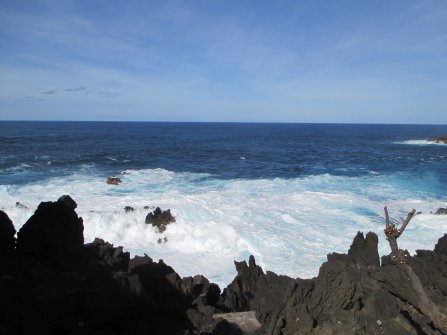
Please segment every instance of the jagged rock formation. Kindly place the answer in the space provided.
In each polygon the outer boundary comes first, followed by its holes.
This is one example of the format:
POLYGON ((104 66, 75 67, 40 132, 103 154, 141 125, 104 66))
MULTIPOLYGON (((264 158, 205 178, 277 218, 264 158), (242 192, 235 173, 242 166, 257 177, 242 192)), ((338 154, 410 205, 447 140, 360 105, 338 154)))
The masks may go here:
POLYGON ((17 248, 12 244, 15 231, 11 222, 5 213, 0 213, 0 335, 21 334, 205 334, 211 334, 220 322, 212 319, 212 314, 219 310, 215 306, 221 290, 203 277, 181 279, 175 271, 161 261, 157 263, 147 256, 130 259, 129 253, 100 239, 83 245, 83 221, 75 213, 76 204, 69 196, 63 196, 56 202, 43 202, 18 233, 17 248))
POLYGON ((419 251, 415 257, 409 257, 408 266, 420 280, 420 286, 416 285, 407 268, 391 263, 388 256, 384 257, 384 266, 380 266, 377 250, 377 236, 370 232, 365 237, 360 232, 355 238, 347 254, 329 254, 327 262, 323 264, 317 277, 309 280, 293 279, 276 275, 270 272, 264 274, 261 268, 255 264, 254 258, 250 258, 249 265, 244 262, 236 263, 238 274, 234 281, 224 290, 221 303, 230 311, 255 310, 267 334, 422 334, 444 334, 443 326, 434 324, 433 317, 446 317, 447 307, 447 235, 440 239, 434 251, 419 251))
POLYGON ((42 202, 38 207, 35 213, 23 226, 18 233, 17 243, 17 247, 22 253, 54 255, 61 254, 76 254, 83 246, 84 242, 83 229, 83 220, 75 213, 76 203, 68 196, 63 196, 56 202, 42 202))
POLYGON ((261 270, 252 255, 248 262, 235 262, 238 274, 232 283, 220 294, 220 288, 201 275, 183 278, 161 260, 156 263, 147 255, 130 258, 129 253, 98 238, 91 243, 83 244, 83 221, 75 213, 76 203, 69 196, 63 196, 56 202, 43 202, 17 234, 17 244, 14 239, 15 229, 6 214, 0 211, 0 334, 180 334, 184 335, 279 334, 447 334, 447 234, 439 240, 433 251, 421 250, 413 257, 408 256, 404 264, 393 262, 391 256, 383 256, 381 265, 377 250, 378 238, 374 233, 357 234, 347 254, 332 253, 321 267, 317 277, 310 279, 296 279, 261 270), (262 326, 255 322, 254 314, 262 326))
POLYGON ((152 224, 152 226, 156 227, 159 233, 160 232, 161 233, 165 231, 167 225, 176 221, 174 217, 172 215, 170 211, 170 209, 163 211, 158 207, 152 212, 151 212, 146 216, 145 221, 146 224, 152 224))

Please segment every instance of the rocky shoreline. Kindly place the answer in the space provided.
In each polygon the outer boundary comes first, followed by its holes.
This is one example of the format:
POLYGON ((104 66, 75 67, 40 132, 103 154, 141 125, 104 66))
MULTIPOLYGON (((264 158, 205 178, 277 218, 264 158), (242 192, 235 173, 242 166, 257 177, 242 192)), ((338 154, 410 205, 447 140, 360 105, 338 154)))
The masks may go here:
POLYGON ((183 278, 161 260, 156 262, 146 255, 130 258, 129 253, 100 239, 84 244, 83 221, 77 214, 75 201, 68 196, 62 196, 57 202, 42 202, 17 234, 6 213, 0 211, 0 334, 216 334, 447 334, 447 234, 440 238, 433 251, 420 250, 413 256, 407 256, 405 264, 394 263, 389 255, 379 258, 377 249, 378 237, 373 233, 357 233, 347 254, 332 253, 321 267, 317 277, 310 279, 296 279, 261 270, 251 255, 249 262, 235 262, 238 275, 222 292, 220 288, 201 275, 183 278))

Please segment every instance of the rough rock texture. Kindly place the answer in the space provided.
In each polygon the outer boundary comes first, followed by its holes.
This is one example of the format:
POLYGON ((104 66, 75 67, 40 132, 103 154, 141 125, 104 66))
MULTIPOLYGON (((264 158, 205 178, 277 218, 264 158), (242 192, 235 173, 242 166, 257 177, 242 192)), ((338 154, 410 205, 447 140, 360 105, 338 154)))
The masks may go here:
POLYGON ((332 253, 321 267, 317 277, 305 280, 279 276, 272 272, 263 272, 252 255, 248 262, 235 262, 238 275, 220 296, 220 288, 201 275, 183 278, 161 260, 156 263, 148 256, 130 258, 128 252, 100 239, 83 245, 83 222, 75 212, 76 204, 69 196, 63 196, 56 202, 43 202, 19 232, 16 246, 10 243, 15 231, 6 214, 0 212, 0 237, 6 237, 8 248, 0 248, 0 334, 180 334, 184 335, 251 334, 432 334, 447 334, 447 234, 440 238, 433 251, 420 250, 404 264, 392 263, 389 256, 383 256, 381 266, 377 250, 378 238, 374 233, 357 234, 347 254, 332 253), (254 317, 262 324, 260 329, 254 317))
POLYGON ((170 223, 175 222, 175 219, 170 212, 170 209, 164 211, 163 212, 158 206, 154 211, 149 213, 146 217, 145 222, 147 224, 152 224, 152 226, 157 227, 158 231, 161 233, 165 231, 166 230, 166 226, 170 223))
POLYGON ((263 334, 262 330, 262 326, 256 317, 254 312, 250 311, 249 312, 227 313, 216 314, 212 317, 215 319, 223 319, 229 322, 229 323, 237 325, 240 330, 243 334, 252 335, 258 335, 263 334))
POLYGON ((76 203, 68 196, 63 196, 56 202, 42 202, 38 207, 33 216, 22 226, 17 235, 17 246, 18 250, 24 253, 37 254, 73 254, 79 251, 83 246, 84 241, 83 232, 84 228, 82 218, 79 218, 75 211, 76 203))
MULTIPOLYGON (((219 321, 212 319, 212 313, 222 311, 208 304, 217 302, 220 292, 217 286, 203 277, 182 280, 175 271, 161 260, 155 263, 149 256, 130 258, 128 252, 100 239, 96 239, 91 243, 83 245, 83 226, 75 211, 76 203, 67 195, 54 202, 43 202, 20 231, 17 248, 0 249, 0 335, 25 334, 182 334, 218 334, 224 328, 219 321)), ((0 228, 6 227, 4 236, 13 236, 15 231, 7 215, 0 211, 0 228)), ((228 325, 232 330, 238 327, 228 325)))
POLYGON ((11 220, 5 212, 0 210, 0 249, 5 250, 13 250, 15 245, 15 235, 16 231, 11 220))
POLYGON ((130 256, 129 252, 123 252, 123 247, 115 247, 111 244, 99 238, 95 238, 95 240, 91 243, 85 244, 84 249, 85 254, 88 255, 88 259, 98 262, 98 263, 107 267, 112 270, 117 271, 127 271, 129 264, 130 256))
POLYGON ((230 311, 254 310, 264 329, 267 334, 433 334, 441 334, 445 333, 442 327, 445 320, 447 309, 447 235, 440 239, 434 251, 419 251, 417 255, 410 258, 409 264, 401 266, 391 264, 380 268, 377 250, 377 236, 370 232, 365 237, 360 232, 355 238, 347 254, 329 254, 327 262, 323 264, 317 277, 310 280, 284 278, 270 273, 264 274, 251 257, 248 267, 245 262, 236 263, 238 274, 234 281, 223 291, 222 302, 230 311), (421 285, 416 285, 419 279, 421 285))
POLYGON ((215 283, 210 283, 208 279, 201 275, 197 275, 193 277, 187 277, 183 278, 181 284, 181 288, 185 295, 192 299, 192 304, 197 306, 204 305, 212 306, 216 306, 219 300, 221 291, 219 287, 215 283))

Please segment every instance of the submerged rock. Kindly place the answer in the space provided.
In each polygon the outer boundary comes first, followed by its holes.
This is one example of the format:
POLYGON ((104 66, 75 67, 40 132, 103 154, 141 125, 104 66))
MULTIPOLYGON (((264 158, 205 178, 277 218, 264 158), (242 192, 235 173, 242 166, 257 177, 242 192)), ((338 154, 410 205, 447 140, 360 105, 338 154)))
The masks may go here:
POLYGON ((17 203, 15 204, 17 208, 22 209, 28 209, 28 207, 19 202, 15 202, 17 203))
POLYGON ((133 212, 135 209, 133 207, 129 206, 125 206, 124 209, 125 213, 133 212))
POLYGON ((175 219, 170 212, 170 209, 163 211, 158 207, 154 210, 155 211, 149 213, 146 217, 145 222, 147 224, 152 224, 152 226, 157 227, 158 232, 162 233, 166 230, 166 226, 171 223, 176 221, 175 220, 175 219))

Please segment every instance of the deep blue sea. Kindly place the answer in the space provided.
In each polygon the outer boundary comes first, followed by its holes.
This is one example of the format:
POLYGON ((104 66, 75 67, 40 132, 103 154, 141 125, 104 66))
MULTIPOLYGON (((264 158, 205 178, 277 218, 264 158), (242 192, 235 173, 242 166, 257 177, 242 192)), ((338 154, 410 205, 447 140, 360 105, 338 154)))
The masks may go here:
POLYGON ((433 137, 447 134, 447 126, 423 125, 287 124, 235 123, 76 122, 0 122, 0 207, 8 213, 18 229, 41 201, 56 200, 61 194, 70 194, 78 203, 78 213, 84 218, 86 242, 97 236, 121 245, 136 255, 146 253, 156 259, 162 258, 183 276, 202 273, 223 286, 234 277, 233 260, 245 259, 252 253, 263 267, 279 273, 303 277, 313 276, 329 251, 346 252, 357 230, 379 233, 381 254, 389 253, 383 237, 383 205, 388 205, 391 215, 398 221, 413 207, 422 212, 411 223, 401 239, 401 246, 409 249, 430 248, 443 233, 447 233, 447 218, 429 213, 447 204, 447 146, 426 142, 433 137), (143 222, 148 211, 144 206, 170 208, 177 220, 161 235, 143 222), (123 182, 117 186, 105 184, 107 176, 119 176, 123 182), (125 213, 123 209, 127 205, 135 208, 135 212, 125 213), (167 238, 167 243, 158 243, 159 237, 167 238), (28 208, 16 207, 17 200, 28 208))

